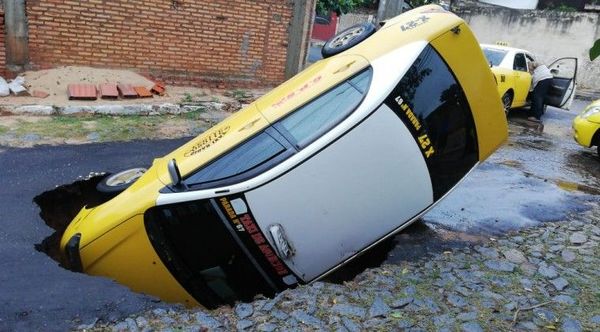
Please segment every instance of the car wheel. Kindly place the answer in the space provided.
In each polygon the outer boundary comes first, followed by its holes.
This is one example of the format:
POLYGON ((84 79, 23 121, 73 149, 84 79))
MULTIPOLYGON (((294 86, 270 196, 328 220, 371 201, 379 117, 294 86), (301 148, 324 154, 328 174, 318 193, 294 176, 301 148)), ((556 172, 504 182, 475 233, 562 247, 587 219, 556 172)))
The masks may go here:
POLYGON ((97 185, 96 187, 99 192, 106 193, 118 193, 124 190, 132 184, 146 172, 147 168, 134 168, 111 174, 102 179, 97 185))
POLYGON ((504 110, 507 116, 511 108, 513 98, 512 93, 508 92, 506 92, 501 98, 504 110))
POLYGON ((363 41, 375 32, 376 28, 372 23, 368 22, 355 25, 337 34, 325 43, 321 51, 323 58, 327 58, 347 50, 363 41))

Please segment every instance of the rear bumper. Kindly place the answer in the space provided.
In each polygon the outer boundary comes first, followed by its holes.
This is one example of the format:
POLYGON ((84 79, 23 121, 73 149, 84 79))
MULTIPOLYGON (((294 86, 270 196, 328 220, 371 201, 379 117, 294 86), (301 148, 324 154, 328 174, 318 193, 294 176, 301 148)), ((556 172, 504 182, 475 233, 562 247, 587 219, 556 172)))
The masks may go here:
POLYGON ((573 136, 576 142, 581 145, 585 147, 592 147, 592 139, 596 131, 600 128, 600 124, 594 123, 582 118, 578 116, 573 120, 572 129, 573 127, 573 136))

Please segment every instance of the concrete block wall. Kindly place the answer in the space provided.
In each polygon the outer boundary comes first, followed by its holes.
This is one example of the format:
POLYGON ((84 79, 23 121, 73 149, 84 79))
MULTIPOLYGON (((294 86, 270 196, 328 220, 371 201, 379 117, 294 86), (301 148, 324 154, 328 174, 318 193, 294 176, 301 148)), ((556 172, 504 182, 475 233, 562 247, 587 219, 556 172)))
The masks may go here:
POLYGON ((293 1, 265 0, 154 0, 138 1, 116 0, 87 0, 83 1, 61 0, 28 0, 26 4, 29 34, 29 65, 34 69, 44 69, 64 65, 80 65, 130 69, 170 84, 197 85, 222 88, 231 87, 259 87, 279 84, 285 77, 285 65, 288 48, 288 29, 293 12, 293 1))
POLYGON ((600 59, 589 61, 589 51, 595 40, 600 38, 600 14, 596 13, 529 10, 515 10, 502 8, 460 7, 455 9, 455 13, 465 20, 470 26, 481 43, 507 42, 509 46, 526 49, 536 55, 541 62, 548 64, 559 57, 578 57, 578 88, 599 92, 600 88, 600 59))

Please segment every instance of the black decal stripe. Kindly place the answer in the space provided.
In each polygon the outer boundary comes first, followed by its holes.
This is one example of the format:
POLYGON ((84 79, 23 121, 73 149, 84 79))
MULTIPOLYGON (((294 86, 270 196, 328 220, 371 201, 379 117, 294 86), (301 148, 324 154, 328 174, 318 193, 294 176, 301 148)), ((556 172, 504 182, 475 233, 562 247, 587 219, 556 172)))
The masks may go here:
MULTIPOLYGON (((280 291, 293 286, 291 285, 286 285, 282 280, 286 275, 279 275, 271 263, 267 259, 263 253, 247 231, 241 232, 235 231, 234 236, 238 238, 241 243, 254 258, 263 271, 267 274, 269 278, 277 287, 280 291)), ((278 260, 287 270, 287 275, 293 275, 299 282, 301 280, 287 265, 283 260, 276 255, 276 251, 268 241, 267 236, 262 231, 250 209, 250 207, 242 193, 234 195, 223 197, 229 202, 236 199, 242 199, 246 205, 248 210, 246 214, 250 216, 257 229, 257 233, 261 235, 265 240, 265 244, 269 249, 276 256, 278 260)), ((235 229, 234 222, 229 218, 224 206, 218 199, 217 201, 217 205, 225 220, 231 228, 235 229)), ((239 219, 242 216, 238 216, 239 219)))
POLYGON ((210 201, 213 208, 217 213, 232 236, 236 242, 261 275, 273 290, 278 291, 279 289, 274 283, 270 276, 267 274, 260 264, 256 261, 255 257, 251 254, 246 246, 242 242, 234 229, 223 211, 221 206, 214 200, 216 199, 211 199, 210 201))

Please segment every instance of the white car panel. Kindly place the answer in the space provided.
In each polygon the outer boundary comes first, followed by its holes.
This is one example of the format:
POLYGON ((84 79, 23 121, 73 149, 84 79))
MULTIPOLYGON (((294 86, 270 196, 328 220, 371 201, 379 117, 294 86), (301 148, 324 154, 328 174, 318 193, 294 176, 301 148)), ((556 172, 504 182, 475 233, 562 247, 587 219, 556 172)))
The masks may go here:
POLYGON ((321 152, 281 177, 246 194, 246 198, 258 224, 264 230, 272 224, 281 224, 297 254, 284 260, 290 268, 307 283, 395 229, 403 222, 411 219, 433 203, 433 191, 427 167, 419 148, 404 124, 392 110, 383 104, 380 109, 351 131, 321 152))

